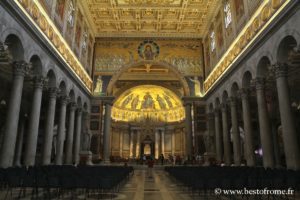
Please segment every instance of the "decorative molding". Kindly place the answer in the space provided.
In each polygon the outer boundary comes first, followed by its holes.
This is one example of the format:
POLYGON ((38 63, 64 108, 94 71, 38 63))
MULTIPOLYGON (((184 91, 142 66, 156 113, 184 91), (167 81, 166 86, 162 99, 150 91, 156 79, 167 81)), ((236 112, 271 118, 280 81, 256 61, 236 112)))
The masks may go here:
POLYGON ((48 89, 49 93, 49 98, 55 98, 59 95, 59 91, 60 92, 58 88, 54 87, 51 87, 48 89))
POLYGON ((261 5, 256 11, 237 37, 216 65, 213 70, 210 74, 206 79, 204 83, 204 89, 205 93, 207 93, 233 65, 236 60, 241 56, 244 51, 246 51, 255 40, 270 24, 278 14, 280 14, 283 9, 288 5, 291 0, 282 1, 276 0, 265 0, 261 5))
POLYGON ((63 37, 61 32, 57 28, 44 9, 37 0, 13 0, 20 9, 40 31, 45 38, 46 38, 50 45, 52 45, 57 52, 74 73, 85 86, 89 90, 87 91, 92 92, 93 84, 92 80, 84 68, 75 54, 71 49, 63 37))
POLYGON ((287 77, 288 75, 288 64, 284 63, 278 63, 274 65, 273 64, 272 68, 275 72, 275 77, 278 78, 283 77, 287 77))
POLYGON ((35 76, 33 80, 34 82, 34 88, 37 88, 42 89, 44 85, 46 85, 48 81, 48 78, 47 78, 40 76, 36 76, 36 78, 35 76))
POLYGON ((252 80, 253 84, 254 83, 256 90, 264 90, 266 85, 266 80, 265 79, 261 77, 258 77, 252 80))
POLYGON ((198 0, 194 1, 182 0, 161 0, 157 1, 141 0, 111 0, 103 1, 88 0, 84 1, 80 1, 88 18, 92 23, 96 37, 172 37, 187 37, 202 38, 209 27, 209 22, 219 4, 218 0, 203 1, 198 0))
POLYGON ((28 63, 24 61, 17 61, 13 63, 13 72, 14 76, 23 76, 23 77, 28 74, 31 68, 31 64, 28 63))

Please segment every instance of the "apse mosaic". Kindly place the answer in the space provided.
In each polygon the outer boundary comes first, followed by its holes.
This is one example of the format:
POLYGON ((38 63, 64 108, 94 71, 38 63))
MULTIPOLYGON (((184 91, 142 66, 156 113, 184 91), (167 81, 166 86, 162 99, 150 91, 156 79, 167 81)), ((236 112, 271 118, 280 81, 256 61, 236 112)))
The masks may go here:
POLYGON ((177 95, 168 89, 159 86, 151 85, 143 85, 132 88, 126 91, 118 98, 114 104, 112 111, 112 118, 116 121, 133 121, 148 120, 162 122, 173 122, 182 121, 185 117, 184 109, 182 105, 181 101, 177 95))
POLYGON ((152 40, 128 39, 102 39, 104 40, 99 39, 96 43, 95 56, 95 72, 99 74, 113 74, 124 66, 131 65, 129 64, 145 60, 150 60, 158 62, 164 62, 170 64, 185 76, 202 76, 203 72, 202 71, 203 64, 202 57, 202 52, 201 41, 193 39, 189 40, 152 40))

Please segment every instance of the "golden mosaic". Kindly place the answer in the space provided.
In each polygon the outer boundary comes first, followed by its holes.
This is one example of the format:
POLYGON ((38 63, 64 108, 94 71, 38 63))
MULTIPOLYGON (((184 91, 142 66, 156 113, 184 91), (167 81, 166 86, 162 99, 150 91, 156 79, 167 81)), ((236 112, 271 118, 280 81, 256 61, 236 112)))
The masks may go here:
POLYGON ((113 106, 112 111, 112 118, 116 121, 131 121, 135 122, 148 120, 160 122, 175 122, 184 120, 185 116, 184 109, 182 105, 181 101, 178 96, 168 89, 159 86, 151 85, 143 85, 134 87, 124 92, 116 101, 113 106))
POLYGON ((164 62, 169 64, 175 68, 181 73, 187 76, 203 76, 203 62, 201 54, 202 54, 201 41, 196 39, 172 40, 147 40, 133 39, 122 40, 124 39, 99 40, 96 42, 95 57, 95 70, 96 74, 100 74, 111 75, 120 69, 121 67, 144 60, 153 60, 159 62, 164 62))

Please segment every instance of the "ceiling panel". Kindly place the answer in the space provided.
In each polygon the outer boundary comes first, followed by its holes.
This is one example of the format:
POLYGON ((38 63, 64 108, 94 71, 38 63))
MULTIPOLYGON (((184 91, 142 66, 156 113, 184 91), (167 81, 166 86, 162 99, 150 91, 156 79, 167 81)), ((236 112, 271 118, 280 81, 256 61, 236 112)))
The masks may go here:
POLYGON ((92 25, 97 37, 183 37, 202 38, 207 31, 211 20, 218 6, 218 0, 87 0, 85 1, 80 1, 85 13, 92 25))

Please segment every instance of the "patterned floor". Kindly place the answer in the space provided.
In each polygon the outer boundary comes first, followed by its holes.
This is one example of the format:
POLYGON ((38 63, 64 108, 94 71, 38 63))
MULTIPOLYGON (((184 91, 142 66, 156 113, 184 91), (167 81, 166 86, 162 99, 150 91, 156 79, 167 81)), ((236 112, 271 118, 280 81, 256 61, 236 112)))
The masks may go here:
MULTIPOLYGON (((110 193, 99 196, 95 193, 91 193, 87 198, 82 190, 74 191, 72 197, 70 192, 59 195, 59 198, 53 190, 51 199, 81 199, 92 200, 100 198, 101 199, 126 200, 200 200, 204 199, 211 200, 217 199, 224 200, 235 199, 239 200, 246 199, 245 197, 237 197, 231 196, 227 197, 223 197, 212 194, 208 196, 201 196, 195 195, 191 196, 191 193, 187 191, 187 189, 181 186, 165 172, 161 166, 156 166, 153 170, 150 176, 146 166, 136 166, 134 174, 120 189, 119 193, 115 194, 110 193)), ((14 190, 11 196, 9 192, 6 199, 17 199, 19 192, 18 190, 14 190)), ((299 195, 295 196, 291 196, 288 198, 278 197, 275 199, 300 199, 299 195)), ((19 199, 26 200, 31 199, 30 191, 27 191, 27 195, 19 199)), ((38 197, 34 199, 42 200, 45 199, 43 192, 39 192, 38 197)), ((6 191, 2 191, 0 194, 0 200, 5 199, 6 191)), ((257 199, 257 197, 252 197, 249 199, 257 199)), ((269 199, 267 198, 260 198, 263 199, 269 199)))

